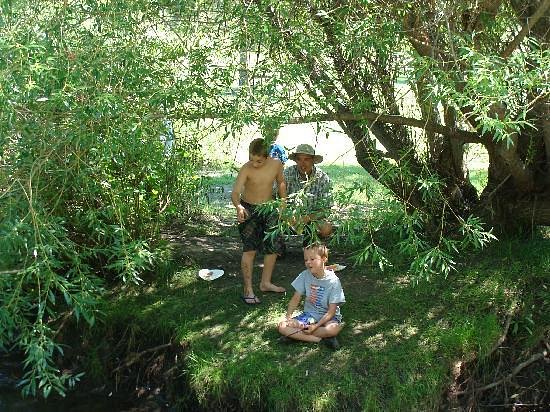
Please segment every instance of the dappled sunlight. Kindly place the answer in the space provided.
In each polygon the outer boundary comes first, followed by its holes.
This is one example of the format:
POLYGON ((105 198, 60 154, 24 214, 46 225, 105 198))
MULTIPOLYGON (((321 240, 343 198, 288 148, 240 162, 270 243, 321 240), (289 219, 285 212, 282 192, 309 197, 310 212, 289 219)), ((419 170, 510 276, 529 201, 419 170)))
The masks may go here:
POLYGON ((387 335, 383 333, 378 333, 372 336, 371 336, 364 340, 364 344, 371 350, 381 350, 385 348, 388 343, 387 339, 387 335))
MULTIPOLYGON (((384 272, 367 265, 359 267, 350 264, 345 253, 335 250, 330 259, 347 265, 347 269, 339 272, 347 301, 342 307, 345 325, 338 338, 342 348, 334 353, 323 345, 297 342, 282 345, 278 340, 277 324, 284 316, 291 294, 262 293, 257 289, 262 259, 255 260, 254 289, 263 303, 249 307, 239 299, 242 292, 238 250, 219 254, 217 261, 224 263, 225 275, 211 282, 197 278, 198 268, 217 254, 208 253, 208 247, 230 251, 216 244, 221 238, 205 239, 193 256, 193 266, 188 269, 177 268, 167 283, 169 287, 150 288, 144 296, 128 296, 118 303, 127 310, 135 305, 137 314, 151 330, 165 328, 175 334, 175 338, 188 343, 189 349, 184 356, 193 389, 206 404, 212 400, 236 397, 245 405, 256 405, 261 401, 284 409, 298 402, 320 411, 338 409, 332 402, 339 399, 340 393, 360 393, 363 398, 357 400, 358 404, 371 405, 373 410, 396 410, 437 393, 439 385, 446 379, 451 360, 465 353, 472 353, 495 339, 500 332, 498 318, 492 314, 514 299, 517 292, 506 276, 498 276, 460 273, 449 279, 436 279, 429 283, 412 284, 401 267, 384 272), (310 389, 305 393, 295 385, 297 381, 305 383, 310 389)), ((288 258, 277 263, 274 280, 289 290, 289 284, 303 266, 301 252, 292 250, 288 258)), ((186 239, 186 245, 190 245, 193 239, 186 239)), ((233 246, 237 242, 225 239, 233 246)))
POLYGON ((385 319, 381 319, 372 321, 364 322, 358 322, 354 323, 351 327, 352 333, 354 335, 358 335, 366 333, 370 330, 375 328, 385 321, 385 319))
POLYGON ((419 331, 418 327, 412 325, 408 323, 404 323, 402 324, 396 325, 388 332, 388 336, 390 336, 396 339, 409 339, 417 335, 419 331))
POLYGON ((230 328, 230 325, 226 324, 218 324, 211 327, 203 329, 202 334, 211 338, 215 338, 220 337, 228 332, 230 328))
POLYGON ((312 405, 312 409, 316 411, 331 410, 337 408, 337 394, 335 390, 329 390, 321 393, 318 393, 312 405))
POLYGON ((445 309, 446 308, 442 305, 438 306, 435 306, 426 312, 426 319, 429 320, 433 320, 438 318, 444 313, 445 309))

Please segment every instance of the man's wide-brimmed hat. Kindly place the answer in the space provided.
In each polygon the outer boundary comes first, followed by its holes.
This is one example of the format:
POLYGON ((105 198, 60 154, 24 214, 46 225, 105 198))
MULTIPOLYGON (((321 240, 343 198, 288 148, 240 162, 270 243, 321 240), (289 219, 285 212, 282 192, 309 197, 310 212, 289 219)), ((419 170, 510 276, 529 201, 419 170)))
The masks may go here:
POLYGON ((314 151, 313 147, 308 144, 301 144, 296 147, 296 148, 293 153, 289 154, 289 159, 296 161, 296 159, 297 155, 302 154, 309 155, 313 157, 313 161, 315 164, 320 163, 323 161, 323 156, 315 154, 315 149, 314 151))

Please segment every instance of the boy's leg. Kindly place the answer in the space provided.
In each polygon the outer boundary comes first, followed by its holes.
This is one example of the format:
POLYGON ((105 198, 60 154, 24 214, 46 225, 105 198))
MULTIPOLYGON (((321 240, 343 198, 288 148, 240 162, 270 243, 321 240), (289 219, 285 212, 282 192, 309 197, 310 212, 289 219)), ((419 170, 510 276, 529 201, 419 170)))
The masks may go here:
POLYGON ((257 251, 245 251, 242 256, 241 263, 241 267, 243 278, 243 297, 253 297, 254 295, 253 287, 252 282, 252 274, 255 255, 257 251))
POLYGON ((329 237, 332 233, 333 232, 333 228, 332 224, 326 221, 324 221, 319 223, 319 234, 320 238, 325 239, 329 237))
POLYGON ((333 337, 339 334, 342 328, 341 324, 337 322, 332 322, 324 326, 322 326, 315 330, 314 335, 320 338, 326 338, 333 337))
POLYGON ((281 293, 286 291, 285 288, 278 286, 274 285, 271 281, 272 275, 277 257, 277 254, 266 254, 264 257, 264 265, 262 273, 261 281, 260 286, 260 290, 264 292, 274 292, 281 293))
POLYGON ((291 339, 303 341, 308 342, 314 342, 316 343, 321 341, 321 338, 314 335, 309 335, 302 332, 302 327, 298 326, 298 322, 293 319, 292 320, 280 322, 278 326, 278 330, 280 334, 291 339))
POLYGON ((270 227, 275 226, 278 219, 278 213, 273 213, 269 216, 267 216, 263 222, 262 233, 262 243, 264 254, 264 265, 261 278, 260 286, 260 290, 264 292, 274 292, 281 293, 286 291, 285 288, 274 285, 271 281, 274 268, 278 254, 282 253, 284 241, 281 235, 273 237, 265 238, 266 234, 270 227))

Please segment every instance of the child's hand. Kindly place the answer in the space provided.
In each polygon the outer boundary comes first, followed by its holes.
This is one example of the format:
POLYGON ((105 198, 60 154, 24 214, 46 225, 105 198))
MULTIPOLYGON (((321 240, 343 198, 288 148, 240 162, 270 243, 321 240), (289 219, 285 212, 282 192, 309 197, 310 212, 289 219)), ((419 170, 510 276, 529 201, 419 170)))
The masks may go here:
POLYGON ((244 222, 248 217, 248 212, 242 205, 238 205, 236 206, 237 216, 237 221, 240 223, 244 222))
POLYGON ((303 332, 306 334, 313 334, 318 327, 317 324, 311 324, 304 327, 303 332))

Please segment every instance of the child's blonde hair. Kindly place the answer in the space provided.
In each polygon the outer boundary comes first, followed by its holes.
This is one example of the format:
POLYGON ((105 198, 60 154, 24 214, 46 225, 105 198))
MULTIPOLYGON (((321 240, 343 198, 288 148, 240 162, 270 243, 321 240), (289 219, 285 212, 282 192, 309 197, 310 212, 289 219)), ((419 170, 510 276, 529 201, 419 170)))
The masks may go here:
POLYGON ((320 257, 328 259, 329 250, 327 246, 324 244, 319 242, 315 242, 305 247, 305 250, 309 250, 312 251, 320 257))

